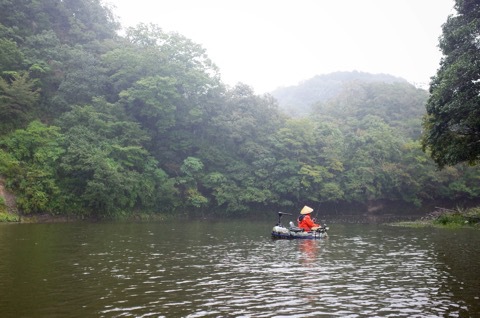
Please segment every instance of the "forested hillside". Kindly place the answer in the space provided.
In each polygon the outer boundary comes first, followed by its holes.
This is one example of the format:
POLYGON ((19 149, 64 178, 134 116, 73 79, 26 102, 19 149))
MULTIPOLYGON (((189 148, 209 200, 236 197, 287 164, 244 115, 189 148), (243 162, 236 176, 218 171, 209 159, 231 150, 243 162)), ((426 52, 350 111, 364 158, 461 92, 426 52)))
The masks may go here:
POLYGON ((120 36, 112 13, 97 0, 55 1, 22 1, 0 0, 0 174, 8 188, 16 194, 18 208, 25 213, 66 214, 100 218, 126 216, 139 212, 215 215, 246 214, 279 209, 297 209, 305 204, 315 205, 343 203, 371 206, 378 202, 402 202, 418 206, 431 200, 454 200, 461 202, 480 196, 479 170, 460 165, 439 171, 420 147, 419 138, 427 93, 403 81, 380 82, 359 80, 344 86, 331 98, 318 101, 306 117, 291 117, 283 113, 272 95, 258 96, 245 84, 228 89, 222 82, 217 68, 201 46, 179 34, 163 32, 159 26, 141 24, 120 36))
POLYGON ((395 83, 407 83, 406 80, 386 74, 373 74, 355 71, 353 72, 338 72, 315 76, 296 85, 287 87, 278 88, 271 93, 279 102, 279 107, 288 114, 295 117, 306 116, 312 111, 312 106, 317 103, 321 102, 325 102, 335 97, 348 86, 356 82, 363 83, 377 82, 390 84, 395 83))

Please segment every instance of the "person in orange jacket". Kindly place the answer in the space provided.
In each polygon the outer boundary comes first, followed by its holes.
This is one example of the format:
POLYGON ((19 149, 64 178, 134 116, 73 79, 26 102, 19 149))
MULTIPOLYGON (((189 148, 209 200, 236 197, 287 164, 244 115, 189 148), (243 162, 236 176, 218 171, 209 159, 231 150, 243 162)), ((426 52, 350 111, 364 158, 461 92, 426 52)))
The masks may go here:
POLYGON ((305 231, 309 231, 316 230, 321 227, 321 224, 317 224, 311 219, 310 215, 313 211, 313 209, 307 206, 304 206, 301 211, 298 220, 298 227, 304 229, 305 231))

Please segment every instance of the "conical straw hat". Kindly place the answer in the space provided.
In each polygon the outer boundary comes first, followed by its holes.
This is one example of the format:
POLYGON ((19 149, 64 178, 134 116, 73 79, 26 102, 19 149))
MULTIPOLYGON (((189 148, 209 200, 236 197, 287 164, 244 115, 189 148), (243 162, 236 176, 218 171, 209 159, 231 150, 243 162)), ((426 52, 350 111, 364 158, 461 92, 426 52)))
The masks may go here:
POLYGON ((303 214, 308 214, 314 211, 313 210, 313 209, 307 206, 304 206, 301 211, 300 213, 303 214))

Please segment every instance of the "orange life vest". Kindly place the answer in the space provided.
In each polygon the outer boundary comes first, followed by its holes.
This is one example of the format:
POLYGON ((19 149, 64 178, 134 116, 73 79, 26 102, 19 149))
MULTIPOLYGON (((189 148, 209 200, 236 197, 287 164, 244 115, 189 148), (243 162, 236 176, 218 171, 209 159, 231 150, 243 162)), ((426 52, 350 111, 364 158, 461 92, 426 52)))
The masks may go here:
POLYGON ((312 227, 319 227, 320 225, 313 222, 313 220, 311 219, 309 214, 305 214, 307 215, 302 215, 298 218, 298 227, 299 227, 307 231, 311 231, 312 227), (303 216, 303 218, 301 217, 303 216))

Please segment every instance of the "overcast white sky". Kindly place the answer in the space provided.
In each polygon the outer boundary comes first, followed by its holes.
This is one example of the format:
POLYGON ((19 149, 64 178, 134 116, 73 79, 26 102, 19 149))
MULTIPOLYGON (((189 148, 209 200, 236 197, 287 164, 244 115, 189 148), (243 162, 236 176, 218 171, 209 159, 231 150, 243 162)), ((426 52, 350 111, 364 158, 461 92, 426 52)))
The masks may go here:
POLYGON ((431 76, 435 75, 441 56, 438 46, 438 37, 442 34, 441 27, 448 15, 454 13, 454 0, 155 0, 105 0, 114 5, 114 11, 123 26, 133 26, 140 22, 158 24, 165 32, 175 31, 203 46, 212 60, 220 69, 224 83, 231 85, 242 82, 253 87, 258 94, 272 91, 277 87, 295 85, 314 76, 337 71, 358 71, 374 73, 385 73, 404 78, 413 83, 428 85, 431 76))

